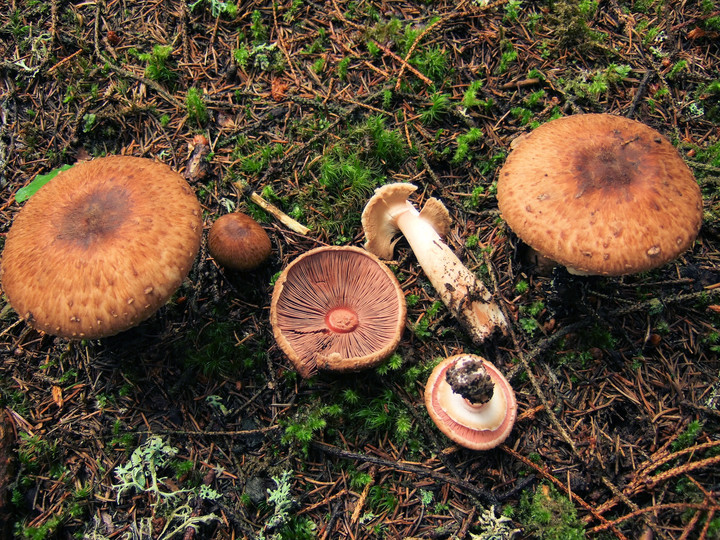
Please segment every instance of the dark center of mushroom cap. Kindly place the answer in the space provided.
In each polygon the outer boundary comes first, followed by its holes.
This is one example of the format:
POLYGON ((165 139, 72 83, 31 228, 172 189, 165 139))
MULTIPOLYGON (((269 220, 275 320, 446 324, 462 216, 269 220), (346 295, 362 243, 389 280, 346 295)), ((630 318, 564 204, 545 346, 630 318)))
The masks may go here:
POLYGON ((599 145, 590 145, 580 151, 575 158, 574 168, 577 172, 578 190, 574 197, 579 198, 588 193, 598 190, 602 190, 606 192, 627 190, 640 173, 640 164, 649 151, 649 146, 640 136, 634 135, 626 138, 616 132, 611 140, 599 145))
POLYGON ((481 359, 470 357, 461 357, 446 371, 446 381, 455 393, 460 395, 472 404, 479 405, 489 402, 493 395, 495 385, 484 364, 481 359))
POLYGON ((357 328, 359 321, 357 313, 349 308, 345 307, 338 307, 330 310, 327 314, 325 320, 327 327, 332 331, 336 333, 348 333, 353 331, 357 328))
POLYGON ((254 231, 246 223, 242 223, 238 220, 229 220, 225 225, 224 233, 229 236, 235 239, 240 240, 253 235, 254 231))
POLYGON ((131 206, 129 194, 126 189, 120 186, 112 186, 110 187, 101 187, 93 190, 74 201, 74 205, 63 215, 58 238, 84 249, 88 249, 96 243, 108 237, 121 227, 129 214, 131 206))

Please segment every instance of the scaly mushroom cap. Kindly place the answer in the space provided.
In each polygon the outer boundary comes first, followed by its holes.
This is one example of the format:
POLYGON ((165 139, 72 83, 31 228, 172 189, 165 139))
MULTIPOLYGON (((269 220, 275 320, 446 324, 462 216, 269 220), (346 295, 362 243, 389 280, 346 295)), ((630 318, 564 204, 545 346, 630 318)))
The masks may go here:
POLYGON ((583 114, 553 120, 537 128, 514 146, 500 172, 497 187, 498 206, 503 217, 513 231, 525 242, 540 253, 569 268, 588 274, 621 275, 649 270, 672 260, 691 246, 700 228, 702 219, 702 196, 693 175, 671 143, 655 130, 639 122, 622 117, 605 114, 583 114))
POLYGON ((517 414, 517 405, 514 392, 509 383, 494 365, 481 357, 469 354, 461 354, 446 358, 435 367, 425 386, 425 404, 431 419, 446 436, 455 442, 467 448, 475 450, 485 450, 490 449, 502 443, 512 430, 517 414), (460 393, 455 393, 446 379, 448 370, 460 362, 481 362, 494 384, 490 401, 480 406, 471 405, 460 393))
POLYGON ((271 303, 270 320, 277 343, 303 377, 310 377, 319 369, 346 371, 358 370, 374 366, 392 354, 399 343, 405 323, 406 305, 404 295, 397 280, 390 270, 374 255, 358 247, 347 246, 343 247, 322 247, 311 250, 294 260, 283 272, 275 284, 271 303))
POLYGON ((261 265, 270 256, 272 248, 271 241, 264 229, 253 219, 248 215, 238 212, 234 212, 222 216, 213 223, 208 235, 208 248, 211 254, 220 265, 233 270, 246 271, 254 269, 261 265))
POLYGON ((115 334, 138 324, 162 306, 180 285, 190 269, 199 248, 202 231, 201 209, 198 200, 185 180, 166 165, 149 159, 123 156, 113 156, 80 163, 61 173, 32 196, 17 215, 6 239, 0 271, 3 287, 11 305, 32 327, 50 334, 70 338, 98 338, 115 334))

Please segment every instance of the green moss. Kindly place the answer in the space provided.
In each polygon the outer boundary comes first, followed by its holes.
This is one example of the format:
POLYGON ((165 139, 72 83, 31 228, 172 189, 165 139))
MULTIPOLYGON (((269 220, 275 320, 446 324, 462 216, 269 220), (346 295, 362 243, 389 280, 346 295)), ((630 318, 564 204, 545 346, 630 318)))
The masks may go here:
POLYGON ((189 120, 194 123, 199 127, 206 125, 209 120, 209 116, 206 105, 203 98, 203 90, 193 87, 188 90, 186 98, 186 107, 189 120))
POLYGON ((521 499, 517 519, 521 522, 527 533, 531 533, 532 537, 547 540, 579 540, 585 538, 584 526, 577 516, 577 512, 574 506, 568 498, 558 493, 554 487, 546 484, 541 484, 532 495, 528 492, 524 493, 521 499))
POLYGON ((153 48, 151 53, 140 53, 137 55, 138 59, 147 63, 145 70, 145 76, 154 81, 169 84, 174 84, 179 76, 170 67, 172 47, 168 45, 161 45, 157 44, 153 48))

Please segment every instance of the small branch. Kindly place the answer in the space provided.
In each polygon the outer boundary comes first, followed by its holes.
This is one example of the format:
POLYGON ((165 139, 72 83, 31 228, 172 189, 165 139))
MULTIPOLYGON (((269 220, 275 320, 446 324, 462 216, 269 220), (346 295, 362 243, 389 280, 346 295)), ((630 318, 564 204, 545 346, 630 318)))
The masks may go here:
POLYGON ((444 19, 439 19, 425 28, 416 38, 409 49, 405 59, 401 59, 389 51, 388 51, 381 46, 382 49, 401 62, 401 67, 397 77, 397 80, 395 90, 399 90, 404 70, 406 67, 429 86, 433 84, 432 81, 420 73, 408 63, 418 44, 421 40, 429 31, 442 23, 444 19))
MULTIPOLYGON (((276 219, 295 232, 302 235, 306 235, 310 232, 309 228, 301 224, 283 212, 278 208, 264 199, 254 191, 250 195, 250 200, 275 217, 276 219)), ((241 190, 240 186, 237 187, 241 190)))
MULTIPOLYGON (((400 57, 383 45, 374 40, 373 41, 377 47, 378 46, 384 53, 397 61, 401 64, 401 70, 398 79, 398 84, 402 74, 403 68, 406 68, 423 81, 426 85, 431 86, 433 83, 433 81, 421 73, 414 67, 407 63, 407 61, 400 57)), ((398 87, 396 84, 396 90, 398 87)))
POLYGON ((369 463, 423 476, 429 476, 440 482, 455 485, 476 498, 483 503, 497 506, 500 503, 494 494, 478 488, 470 483, 435 471, 427 467, 404 463, 385 459, 369 455, 346 451, 328 444, 314 441, 310 445, 323 452, 341 458, 369 463))

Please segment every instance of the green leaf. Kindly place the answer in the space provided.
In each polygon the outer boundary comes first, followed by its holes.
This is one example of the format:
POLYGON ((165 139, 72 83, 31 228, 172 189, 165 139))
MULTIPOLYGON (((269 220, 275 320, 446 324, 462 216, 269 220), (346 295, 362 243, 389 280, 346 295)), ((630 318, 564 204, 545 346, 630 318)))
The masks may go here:
POLYGON ((66 164, 43 175, 37 175, 35 179, 26 186, 18 190, 15 196, 16 202, 21 203, 27 200, 39 190, 43 186, 55 177, 59 173, 72 167, 72 165, 68 165, 66 164))

